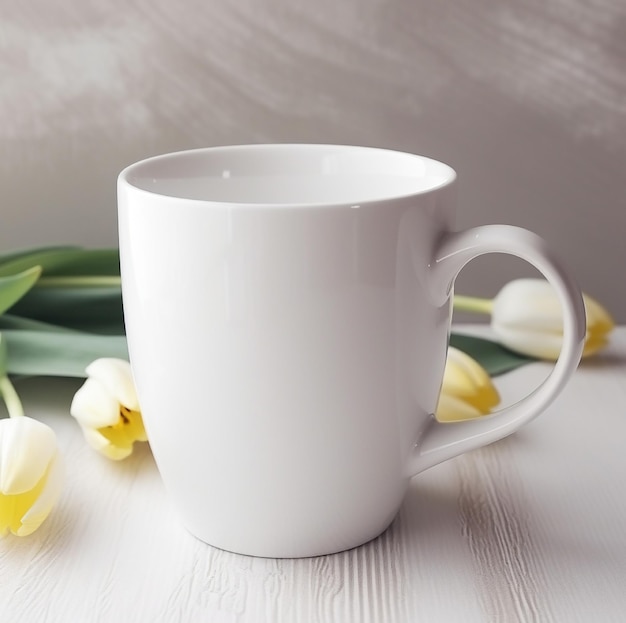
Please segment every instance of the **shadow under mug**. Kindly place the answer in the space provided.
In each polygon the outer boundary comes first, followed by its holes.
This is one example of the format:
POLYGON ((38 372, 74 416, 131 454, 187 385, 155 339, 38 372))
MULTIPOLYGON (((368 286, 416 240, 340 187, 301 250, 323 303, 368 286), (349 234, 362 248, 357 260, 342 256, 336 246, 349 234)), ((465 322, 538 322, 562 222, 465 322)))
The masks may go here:
POLYGON ((149 158, 124 169, 118 180, 119 230, 124 311, 131 363, 150 444, 167 491, 188 530, 207 543, 232 552, 268 557, 299 557, 327 554, 355 547, 381 534, 397 514, 412 476, 444 460, 505 437, 539 414, 560 392, 580 361, 585 334, 585 312, 579 288, 538 236, 521 228, 494 224, 455 233, 455 172, 447 165, 422 156, 366 147, 280 144, 207 148, 149 158), (563 350, 550 376, 537 390, 516 404, 479 420, 441 425, 434 418, 445 365, 454 279, 468 260, 490 252, 509 253, 527 260, 543 273, 561 298, 564 321, 563 350))

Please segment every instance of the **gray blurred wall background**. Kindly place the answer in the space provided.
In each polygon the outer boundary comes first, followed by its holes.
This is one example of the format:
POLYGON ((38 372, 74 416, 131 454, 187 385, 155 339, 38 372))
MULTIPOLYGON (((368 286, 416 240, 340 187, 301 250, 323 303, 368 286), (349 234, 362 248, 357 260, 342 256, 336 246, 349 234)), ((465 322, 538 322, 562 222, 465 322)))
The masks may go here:
MULTIPOLYGON (((626 3, 622 0, 316 0, 179 0, 108 0, 31 0, 19 3, 0 0, 0 251, 47 244, 72 243, 88 246, 117 245, 115 181, 118 172, 133 161, 162 152, 210 145, 257 142, 333 142, 382 146, 426 154, 451 164, 460 176, 460 228, 496 221, 529 227, 545 237, 574 272, 585 290, 605 303, 619 321, 626 323, 626 3)), ((531 273, 520 261, 491 256, 479 259, 463 272, 456 291, 490 297, 510 278, 531 273)))

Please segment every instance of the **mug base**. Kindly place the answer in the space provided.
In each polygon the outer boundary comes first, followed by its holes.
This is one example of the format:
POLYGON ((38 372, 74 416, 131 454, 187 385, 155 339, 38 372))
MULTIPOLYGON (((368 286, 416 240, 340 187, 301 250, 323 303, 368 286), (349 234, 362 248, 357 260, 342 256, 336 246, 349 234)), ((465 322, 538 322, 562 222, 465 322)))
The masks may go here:
POLYGON ((380 537, 388 530, 395 519, 395 515, 386 523, 382 529, 379 528, 366 537, 352 540, 326 547, 320 546, 293 545, 285 547, 264 546, 250 547, 238 547, 231 544, 221 544, 214 539, 207 539, 200 536, 185 524, 184 527, 191 536, 216 549, 233 554, 258 558, 275 559, 303 559, 337 554, 361 547, 380 537))

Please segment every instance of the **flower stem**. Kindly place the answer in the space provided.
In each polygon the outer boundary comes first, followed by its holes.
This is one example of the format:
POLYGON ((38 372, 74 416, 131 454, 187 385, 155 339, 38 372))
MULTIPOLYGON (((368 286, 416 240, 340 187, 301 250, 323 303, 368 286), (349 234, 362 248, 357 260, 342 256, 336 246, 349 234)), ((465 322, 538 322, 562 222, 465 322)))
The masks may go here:
POLYGON ((121 282, 121 277, 115 275, 97 276, 57 276, 41 277, 35 284, 34 288, 65 287, 109 287, 120 286, 121 282))
POLYGON ((24 410, 20 399, 13 385, 7 376, 2 376, 0 379, 0 395, 4 400, 10 417, 24 417, 24 410))
POLYGON ((465 296, 461 295, 454 295, 454 311, 465 311, 469 312, 491 314, 493 309, 493 300, 489 299, 465 296))

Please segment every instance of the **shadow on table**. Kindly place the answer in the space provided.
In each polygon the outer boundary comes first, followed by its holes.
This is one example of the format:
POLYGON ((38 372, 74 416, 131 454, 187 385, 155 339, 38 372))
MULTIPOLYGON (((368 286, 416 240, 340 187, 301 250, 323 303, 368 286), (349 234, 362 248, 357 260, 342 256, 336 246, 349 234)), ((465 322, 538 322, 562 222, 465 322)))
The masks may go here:
POLYGON ((602 352, 584 359, 580 364, 583 369, 595 370, 614 369, 614 368, 626 365, 626 354, 616 352, 612 352, 602 352))

